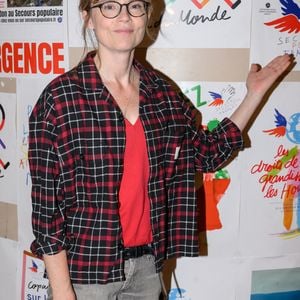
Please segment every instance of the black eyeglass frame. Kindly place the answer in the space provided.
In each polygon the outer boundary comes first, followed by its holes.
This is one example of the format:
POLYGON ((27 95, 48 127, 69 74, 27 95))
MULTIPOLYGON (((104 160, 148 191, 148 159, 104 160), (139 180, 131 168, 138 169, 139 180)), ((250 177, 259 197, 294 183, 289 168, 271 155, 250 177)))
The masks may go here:
POLYGON ((131 1, 126 4, 120 4, 119 2, 115 1, 108 1, 101 3, 95 5, 90 7, 90 9, 96 8, 100 8, 99 9, 101 13, 104 17, 109 19, 113 19, 119 16, 122 10, 123 6, 125 6, 127 11, 130 16, 135 17, 141 17, 147 13, 150 5, 152 5, 148 2, 143 0, 134 0, 132 1, 131 1), (113 17, 108 17, 103 14, 102 9, 103 5, 104 5, 108 3, 114 3, 119 5, 119 12, 113 17), (138 16, 132 15, 129 10, 129 5, 133 3, 134 2, 139 2, 143 3, 145 8, 146 12, 138 16))

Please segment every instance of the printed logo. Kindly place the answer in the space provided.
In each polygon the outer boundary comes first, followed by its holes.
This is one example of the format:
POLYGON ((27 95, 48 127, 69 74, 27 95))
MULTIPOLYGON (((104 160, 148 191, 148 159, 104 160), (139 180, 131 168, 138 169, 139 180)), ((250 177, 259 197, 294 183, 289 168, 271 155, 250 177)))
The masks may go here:
POLYGON ((214 100, 214 101, 209 104, 209 106, 219 106, 223 104, 224 102, 223 98, 222 100, 222 96, 221 94, 209 91, 209 93, 214 100))
POLYGON ((184 94, 190 99, 196 97, 195 102, 196 107, 207 105, 211 107, 216 109, 217 113, 224 113, 232 111, 238 104, 240 100, 236 98, 236 89, 232 85, 228 85, 220 91, 208 91, 209 96, 207 97, 213 99, 208 101, 206 95, 204 100, 203 97, 202 88, 199 84, 184 90, 184 94))
POLYGON ((231 85, 229 85, 225 87, 219 92, 213 91, 208 91, 209 94, 212 99, 212 101, 207 101, 209 102, 208 106, 212 108, 215 108, 216 113, 219 114, 226 114, 232 112, 233 109, 237 106, 240 101, 240 99, 236 97, 236 88, 231 85))
POLYGON ((40 280, 44 278, 45 268, 44 270, 43 263, 38 261, 39 260, 31 259, 31 261, 28 261, 27 266, 30 271, 30 275, 32 279, 36 279, 40 280))
POLYGON ((283 17, 278 18, 269 22, 264 23, 265 25, 274 27, 276 29, 281 32, 296 33, 300 32, 300 9, 296 2, 292 0, 280 0, 282 13, 283 17))
MULTIPOLYGON (((2 130, 5 124, 5 111, 2 105, 0 103, 0 131, 2 130)), ((5 176, 3 175, 2 174, 3 170, 5 170, 9 167, 10 163, 9 162, 5 162, 0 158, 0 178, 2 178, 5 176)), ((0 148, 6 149, 6 145, 4 141, 0 138, 0 148)))
POLYGON ((205 0, 201 1, 197 0, 192 0, 193 3, 200 9, 202 9, 209 1, 210 0, 205 0))
POLYGON ((168 299, 171 300, 191 300, 191 298, 187 296, 187 291, 185 289, 177 288, 173 288, 175 289, 171 289, 171 291, 170 291, 168 299))
POLYGON ((34 262, 36 261, 32 260, 32 266, 28 268, 34 273, 37 273, 38 271, 38 265, 34 262))
POLYGON ((223 0, 233 9, 234 9, 241 4, 241 0, 234 1, 228 0, 223 0))
POLYGON ((288 123, 286 119, 276 108, 275 110, 275 123, 276 127, 271 129, 265 130, 263 130, 263 132, 276 137, 281 137, 286 136, 291 142, 296 144, 300 144, 300 113, 296 113, 292 115, 289 119, 288 123))
MULTIPOLYGON (((192 2, 198 9, 202 9, 204 6, 210 2, 210 0, 201 0, 203 1, 197 0, 192 0, 192 2)), ((233 9, 234 9, 241 4, 241 0, 234 1, 228 0, 224 0, 224 2, 228 5, 233 9)))
MULTIPOLYGON (((186 23, 186 25, 193 25, 214 22, 226 21, 231 19, 231 17, 226 9, 222 8, 221 5, 217 5, 214 11, 209 13, 209 15, 204 14, 196 12, 191 9, 187 11, 182 10, 180 16, 180 21, 184 23, 186 23)), ((210 4, 210 0, 191 0, 195 7, 196 6, 198 10, 202 10, 209 2, 210 4)), ((224 2, 228 5, 229 5, 231 9, 235 9, 237 7, 241 4, 240 0, 236 1, 226 0, 221 1, 224 2)))
POLYGON ((235 94, 235 88, 230 85, 229 85, 221 91, 221 93, 216 92, 212 91, 209 91, 209 93, 213 100, 208 106, 210 106, 219 107, 223 105, 227 102, 227 104, 230 100, 235 94))

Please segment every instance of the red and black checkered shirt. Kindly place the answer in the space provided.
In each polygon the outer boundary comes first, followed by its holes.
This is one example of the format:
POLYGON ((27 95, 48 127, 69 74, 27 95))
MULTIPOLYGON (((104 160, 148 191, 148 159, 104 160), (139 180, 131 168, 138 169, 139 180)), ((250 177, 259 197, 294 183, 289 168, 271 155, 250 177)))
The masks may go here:
MULTIPOLYGON (((105 283, 124 280, 122 233, 118 211, 119 202, 118 197, 123 170, 125 139, 125 126, 121 111, 102 82, 93 60, 93 54, 89 54, 77 67, 52 81, 44 90, 33 110, 29 122, 30 129, 29 140, 29 159, 32 181, 33 231, 36 237, 31 247, 32 251, 38 255, 59 253, 64 248, 67 252, 70 274, 72 282, 82 284, 105 283)), ((195 171, 210 172, 216 169, 231 156, 233 151, 242 147, 241 131, 227 118, 211 133, 195 126, 195 109, 154 71, 145 68, 135 61, 135 66, 140 73, 140 97, 139 112, 146 136, 150 170, 148 188, 151 205, 151 218, 154 251, 157 271, 161 271, 163 262, 166 258, 184 256, 198 256, 197 210, 195 188, 195 171)))

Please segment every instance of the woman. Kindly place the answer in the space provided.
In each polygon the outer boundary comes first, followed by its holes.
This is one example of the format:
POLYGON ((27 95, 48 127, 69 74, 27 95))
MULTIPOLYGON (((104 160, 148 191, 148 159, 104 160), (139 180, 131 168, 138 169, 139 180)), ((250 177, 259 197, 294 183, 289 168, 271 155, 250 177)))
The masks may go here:
POLYGON ((98 49, 90 54, 74 69, 52 81, 41 95, 30 118, 29 159, 32 178, 33 230, 36 238, 32 245, 32 251, 44 259, 54 300, 83 299, 158 299, 161 289, 159 273, 166 257, 198 256, 197 215, 194 183, 195 171, 207 172, 215 170, 231 156, 232 152, 242 148, 241 132, 266 92, 278 77, 292 63, 288 55, 277 57, 262 70, 252 64, 247 81, 248 93, 240 106, 229 119, 225 118, 211 134, 196 127, 194 108, 173 91, 171 86, 152 70, 148 70, 134 59, 134 51, 143 39, 151 11, 151 1, 100 1, 82 0, 79 5, 83 15, 85 29, 93 30, 98 42, 98 49))

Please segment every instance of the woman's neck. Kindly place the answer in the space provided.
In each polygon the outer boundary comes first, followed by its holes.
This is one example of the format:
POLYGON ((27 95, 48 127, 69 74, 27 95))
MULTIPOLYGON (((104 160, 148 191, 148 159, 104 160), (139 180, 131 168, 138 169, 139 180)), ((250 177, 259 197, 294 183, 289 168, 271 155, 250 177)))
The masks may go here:
POLYGON ((98 50, 94 59, 96 65, 99 73, 104 83, 115 83, 120 85, 125 86, 132 83, 132 75, 134 71, 133 63, 134 51, 127 53, 116 53, 112 54, 111 52, 102 51, 98 50))
POLYGON ((126 55, 121 53, 114 55, 110 52, 108 53, 98 52, 94 59, 103 83, 109 91, 122 113, 125 119, 127 119, 130 123, 134 124, 139 116, 139 74, 133 65, 133 57, 134 51, 126 55))

